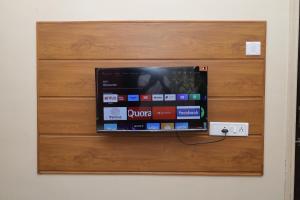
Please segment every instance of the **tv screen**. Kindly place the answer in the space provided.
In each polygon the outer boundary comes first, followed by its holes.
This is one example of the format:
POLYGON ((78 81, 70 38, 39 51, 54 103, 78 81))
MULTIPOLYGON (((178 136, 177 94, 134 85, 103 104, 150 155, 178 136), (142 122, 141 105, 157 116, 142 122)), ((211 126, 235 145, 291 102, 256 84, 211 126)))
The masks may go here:
POLYGON ((111 132, 126 131, 151 132, 156 131, 160 132, 169 131, 198 131, 207 130, 207 68, 191 67, 149 67, 127 68, 96 68, 96 128, 97 132, 111 132))

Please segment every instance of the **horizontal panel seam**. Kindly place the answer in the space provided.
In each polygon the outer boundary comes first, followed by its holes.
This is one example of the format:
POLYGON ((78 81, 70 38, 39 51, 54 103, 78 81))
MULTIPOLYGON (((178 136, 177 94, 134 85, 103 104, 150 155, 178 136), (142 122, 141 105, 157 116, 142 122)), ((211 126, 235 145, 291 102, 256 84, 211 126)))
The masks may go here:
MULTIPOLYGON (((205 58, 201 59, 197 58, 199 59, 117 59, 119 60, 113 59, 38 59, 38 62, 42 63, 53 62, 55 63, 60 62, 112 62, 116 61, 121 62, 130 62, 139 61, 148 62, 159 61, 170 62, 174 61, 193 62, 209 62, 220 61, 231 62, 229 61, 236 62, 241 61, 258 62, 262 64, 258 67, 264 67, 264 65, 265 65, 263 61, 266 59, 262 58, 255 58, 231 59, 226 59, 222 58, 218 59, 209 59, 205 58)), ((153 64, 151 63, 150 63, 148 64, 153 64)), ((83 66, 81 67, 86 67, 84 66, 83 66)))
POLYGON ((200 20, 106 20, 102 21, 38 21, 35 23, 40 24, 61 24, 70 23, 75 24, 94 23, 246 23, 252 23, 265 24, 268 22, 265 20, 202 20, 204 21, 200 20))
MULTIPOLYGON (((112 135, 114 136, 106 135, 39 135, 39 137, 44 138, 97 138, 120 137, 132 137, 145 138, 150 137, 148 138, 159 137, 171 137, 176 138, 175 134, 174 136, 167 135, 169 136, 167 136, 160 135, 154 136, 156 135, 148 136, 127 135, 121 136, 123 135, 112 135)), ((246 137, 230 137, 228 136, 229 140, 230 138, 234 139, 243 138, 245 139, 250 138, 259 138, 263 139, 263 135, 250 135, 246 137)), ((192 135, 186 136, 182 135, 182 137, 197 137, 210 138, 207 134, 203 135, 199 135, 201 134, 197 135, 192 135)), ((210 137, 214 137, 216 136, 212 136, 210 137)))
POLYGON ((37 60, 39 61, 79 61, 97 61, 97 60, 101 61, 105 60, 110 61, 110 60, 115 61, 120 61, 125 60, 123 61, 129 60, 133 61, 138 60, 150 60, 148 61, 155 60, 195 60, 265 60, 265 59, 264 55, 263 57, 258 57, 240 58, 127 58, 129 59, 123 58, 106 58, 100 59, 102 58, 87 58, 83 59, 77 58, 69 58, 71 59, 63 58, 55 58, 51 59, 47 58, 41 58, 37 60))
MULTIPOLYGON (((70 137, 76 136, 80 137, 93 136, 99 137, 97 136, 104 137, 147 137, 177 137, 174 135, 153 135, 155 134, 149 135, 143 135, 139 136, 135 135, 128 135, 131 133, 127 133, 127 135, 116 135, 113 133, 114 135, 109 135, 109 133, 104 135, 97 135, 97 133, 76 133, 69 134, 65 133, 53 133, 39 132, 38 135, 41 136, 50 136, 65 137, 63 136, 70 137)), ((180 135, 183 137, 209 137, 209 135, 207 133, 203 134, 199 133, 201 134, 193 133, 195 134, 185 135, 180 135)), ((264 134, 258 133, 249 133, 249 136, 261 136, 264 134)), ((137 133, 133 133, 131 134, 135 134, 137 133)), ((147 134, 149 134, 148 132, 147 134)), ((184 134, 183 132, 182 134, 184 134)), ((230 138, 232 138, 231 136, 230 138)))
MULTIPOLYGON (((218 96, 210 96, 209 95, 208 100, 242 100, 240 101, 247 100, 264 100, 264 96, 218 96)), ((39 96, 39 100, 74 100, 78 99, 85 100, 96 100, 96 97, 94 96, 39 96)))

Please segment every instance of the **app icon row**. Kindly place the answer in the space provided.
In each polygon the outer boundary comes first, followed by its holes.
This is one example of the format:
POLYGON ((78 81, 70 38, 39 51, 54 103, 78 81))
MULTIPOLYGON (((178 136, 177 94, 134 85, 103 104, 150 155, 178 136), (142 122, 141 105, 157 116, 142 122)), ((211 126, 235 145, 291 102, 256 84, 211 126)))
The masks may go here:
POLYGON ((143 95, 135 94, 124 95, 112 94, 103 94, 103 102, 106 103, 114 103, 127 101, 129 102, 148 101, 178 101, 197 100, 201 100, 201 95, 198 93, 194 93, 196 94, 141 94, 143 95))
POLYGON ((131 120, 135 121, 136 120, 170 120, 181 119, 179 120, 186 119, 200 119, 204 117, 205 113, 204 108, 199 106, 155 106, 151 107, 103 107, 103 117, 104 121, 114 121, 131 120))
POLYGON ((166 123, 153 122, 150 122, 146 123, 135 123, 126 125, 122 124, 112 123, 105 123, 103 128, 105 129, 103 130, 166 130, 181 129, 179 130, 185 129, 189 129, 189 123, 187 122, 166 123))

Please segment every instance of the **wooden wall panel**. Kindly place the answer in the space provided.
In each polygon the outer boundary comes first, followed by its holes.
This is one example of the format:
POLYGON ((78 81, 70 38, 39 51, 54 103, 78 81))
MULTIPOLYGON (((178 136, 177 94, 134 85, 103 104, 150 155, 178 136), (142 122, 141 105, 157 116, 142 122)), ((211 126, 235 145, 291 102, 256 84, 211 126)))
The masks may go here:
POLYGON ((265 54, 265 23, 225 22, 150 22, 146 23, 140 22, 87 22, 83 23, 77 22, 72 23, 38 23, 38 35, 39 39, 38 46, 38 55, 39 59, 195 59, 232 58, 237 59, 246 58, 245 53, 245 41, 262 41, 262 55, 252 58, 264 58, 265 54))
MULTIPOLYGON (((40 98, 38 118, 39 116, 39 134, 65 134, 72 135, 76 134, 85 135, 95 135, 96 119, 96 112, 95 114, 96 103, 94 98, 40 98)), ((223 121, 246 122, 250 122, 250 134, 262 134, 263 130, 263 104, 262 99, 227 99, 213 98, 208 100, 208 111, 209 121, 223 121)))
POLYGON ((264 60, 177 60, 144 60, 100 61, 82 61, 78 60, 72 61, 43 61, 39 61, 39 88, 40 96, 95 96, 94 80, 95 74, 95 67, 118 67, 122 66, 126 67, 145 66, 157 66, 161 65, 166 66, 208 66, 208 83, 209 87, 208 94, 210 96, 218 96, 222 97, 227 96, 264 96, 264 60))
MULTIPOLYGON (((261 174, 262 170, 262 143, 261 136, 254 136, 247 138, 227 138, 222 142, 199 146, 186 146, 179 142, 176 137, 139 137, 135 136, 127 137, 107 137, 103 136, 93 137, 86 137, 40 136, 40 161, 39 167, 42 171, 97 172, 208 172, 212 173, 219 172, 234 173, 236 172, 261 174)), ((187 137, 182 138, 186 140, 199 141, 209 140, 203 136, 194 136, 193 138, 187 137)))
MULTIPOLYGON (((263 175, 264 115, 264 92, 266 36, 266 22, 210 22, 188 21, 177 22, 159 21, 142 21, 138 22, 37 22, 38 129, 38 173, 135 173, 168 174, 221 175, 263 175), (184 145, 178 141, 174 134, 156 134, 134 135, 130 134, 96 135, 95 130, 95 94, 94 67, 174 66, 199 65, 208 67, 208 113, 210 121, 222 121, 249 122, 249 137, 226 138, 223 142, 204 145, 184 145), (258 56, 245 56, 245 41, 260 41, 262 45, 262 54, 258 56)), ((216 139, 205 134, 182 134, 183 139, 191 142, 216 139)))

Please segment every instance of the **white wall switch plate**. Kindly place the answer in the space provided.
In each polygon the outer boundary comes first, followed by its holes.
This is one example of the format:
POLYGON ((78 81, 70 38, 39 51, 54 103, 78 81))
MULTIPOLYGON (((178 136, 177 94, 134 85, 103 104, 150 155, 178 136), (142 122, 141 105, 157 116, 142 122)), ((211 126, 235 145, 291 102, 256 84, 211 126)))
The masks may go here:
POLYGON ((246 44, 246 56, 260 56, 261 54, 261 42, 257 41, 252 41, 254 42, 247 41, 246 44))
POLYGON ((210 122, 209 125, 209 135, 214 136, 224 136, 227 129, 226 137, 227 136, 248 136, 249 127, 249 123, 231 122, 210 122))

